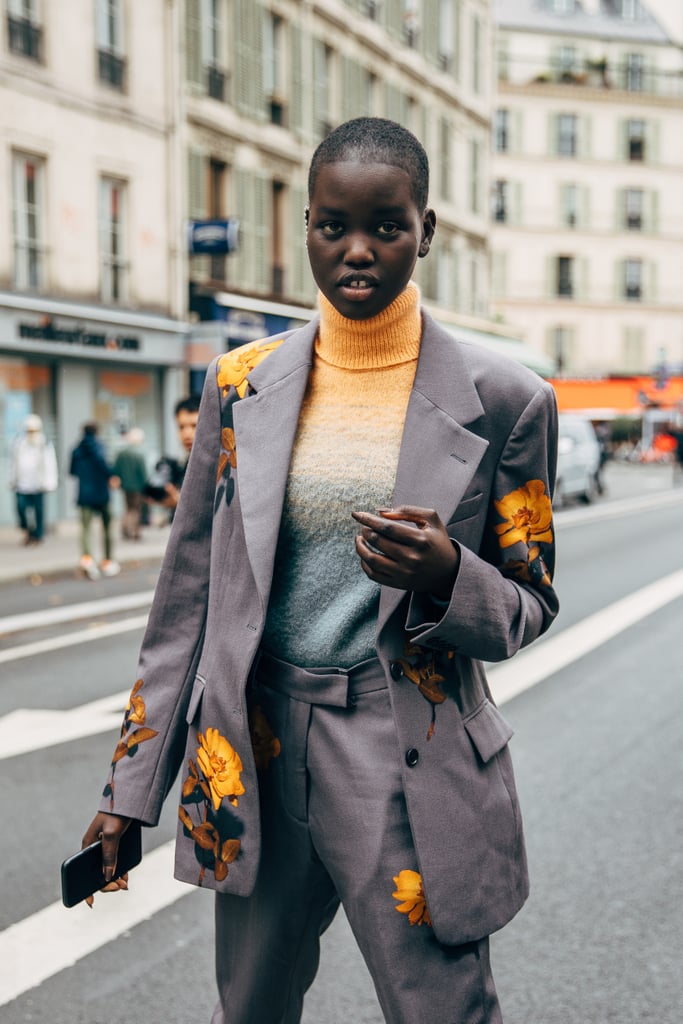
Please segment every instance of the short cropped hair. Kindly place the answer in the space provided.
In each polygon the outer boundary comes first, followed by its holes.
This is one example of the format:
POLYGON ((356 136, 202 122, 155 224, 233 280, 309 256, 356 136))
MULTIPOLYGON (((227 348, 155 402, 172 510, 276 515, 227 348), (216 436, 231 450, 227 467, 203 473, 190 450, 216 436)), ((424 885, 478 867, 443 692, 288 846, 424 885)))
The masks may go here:
POLYGON ((396 122, 387 119, 372 117, 359 117, 346 122, 337 127, 319 144, 312 157, 308 177, 308 196, 311 201, 320 167, 326 164, 359 160, 363 162, 384 163, 402 168, 409 175, 412 196, 420 212, 423 213, 427 206, 429 185, 429 162, 424 147, 411 132, 396 122))
POLYGON ((193 394, 184 398, 177 402, 174 409, 174 415, 177 417, 181 411, 182 412, 195 413, 199 411, 201 395, 197 394, 193 394))

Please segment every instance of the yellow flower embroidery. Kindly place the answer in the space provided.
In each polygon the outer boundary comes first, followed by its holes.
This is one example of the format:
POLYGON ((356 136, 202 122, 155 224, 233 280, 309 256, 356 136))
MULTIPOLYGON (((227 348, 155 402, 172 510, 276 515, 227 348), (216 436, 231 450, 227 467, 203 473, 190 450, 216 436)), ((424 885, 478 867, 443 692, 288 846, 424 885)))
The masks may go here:
POLYGON ((420 926, 424 923, 431 927, 431 921, 422 885, 422 879, 418 872, 410 870, 403 870, 393 878, 396 889, 392 894, 393 898, 401 901, 395 909, 401 913, 407 914, 411 926, 416 924, 420 926))
POLYGON ((226 427, 221 430, 221 443, 222 449, 219 458, 217 473, 217 481, 219 481, 227 464, 235 469, 237 464, 234 429, 226 427))
POLYGON ((541 480, 531 480, 521 487, 506 495, 499 501, 494 502, 497 512, 506 521, 495 526, 501 548, 507 548, 519 542, 529 545, 533 542, 542 543, 551 543, 553 539, 552 525, 552 507, 550 499, 541 480))
POLYGON ((157 731, 148 727, 144 727, 146 719, 146 705, 140 694, 143 684, 143 680, 138 678, 131 692, 125 711, 119 741, 112 756, 111 765, 112 769, 111 776, 102 794, 110 798, 110 811, 114 806, 114 777, 116 765, 125 756, 133 756, 137 751, 138 745, 159 735, 157 731), (131 731, 132 726, 138 727, 131 731))
POLYGON ((273 351, 281 345, 284 339, 278 339, 264 345, 258 342, 252 345, 245 346, 227 353, 220 358, 218 364, 217 383, 225 396, 231 386, 234 386, 240 399, 244 397, 247 387, 247 375, 273 351))
POLYGON ((218 810, 223 799, 227 798, 232 805, 237 806, 239 796, 244 794, 245 790, 239 776, 243 769, 240 757, 225 737, 220 734, 217 729, 208 728, 205 734, 199 733, 198 737, 200 745, 197 750, 198 765, 209 785, 214 811, 218 810))
POLYGON ((267 719, 260 705, 255 705, 250 714, 251 737, 255 763, 257 770, 263 770, 267 769, 272 759, 278 757, 281 751, 281 745, 279 739, 275 736, 267 719))

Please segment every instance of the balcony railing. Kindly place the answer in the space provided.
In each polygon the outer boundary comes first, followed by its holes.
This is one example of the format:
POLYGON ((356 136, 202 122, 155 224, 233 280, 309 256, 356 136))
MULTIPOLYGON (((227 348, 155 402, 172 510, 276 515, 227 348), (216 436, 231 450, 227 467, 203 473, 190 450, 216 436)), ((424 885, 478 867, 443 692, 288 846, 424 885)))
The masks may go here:
POLYGON ((212 98, 221 101, 225 101, 225 95, 226 77, 224 72, 214 65, 210 65, 206 68, 207 76, 207 93, 212 98))
POLYGON ((8 15, 9 48, 13 52, 37 61, 41 61, 42 39, 42 27, 36 24, 29 19, 8 15))

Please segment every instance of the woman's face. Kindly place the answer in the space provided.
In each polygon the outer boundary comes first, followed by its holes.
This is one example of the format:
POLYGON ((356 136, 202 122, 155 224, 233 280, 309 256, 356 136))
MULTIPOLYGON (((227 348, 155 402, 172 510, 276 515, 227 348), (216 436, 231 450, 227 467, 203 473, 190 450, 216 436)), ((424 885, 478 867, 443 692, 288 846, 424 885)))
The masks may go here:
POLYGON ((340 314, 352 320, 368 319, 380 313, 402 292, 411 278, 417 258, 427 254, 435 226, 435 215, 431 209, 420 212, 413 198, 408 172, 392 164, 346 161, 320 165, 307 217, 307 248, 312 272, 319 289, 340 314))

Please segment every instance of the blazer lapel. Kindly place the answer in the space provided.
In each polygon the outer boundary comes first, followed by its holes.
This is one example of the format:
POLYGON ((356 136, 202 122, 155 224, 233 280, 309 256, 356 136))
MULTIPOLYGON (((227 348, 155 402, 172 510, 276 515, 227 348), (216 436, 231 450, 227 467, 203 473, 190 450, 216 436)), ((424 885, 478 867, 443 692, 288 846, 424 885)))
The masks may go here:
MULTIPOLYGON (((437 326, 430 316, 423 312, 423 333, 417 369, 406 416, 392 505, 415 505, 435 509, 445 524, 451 519, 488 446, 488 441, 465 427, 485 414, 469 369, 458 344, 452 336, 437 326)), ((380 604, 380 628, 405 595, 401 591, 383 587, 380 604)))
POLYGON ((256 584, 265 609, 270 589, 271 577, 293 444, 312 360, 312 352, 318 324, 317 318, 288 336, 285 341, 249 374, 248 379, 254 393, 236 402, 233 408, 239 499, 247 552, 256 584))

